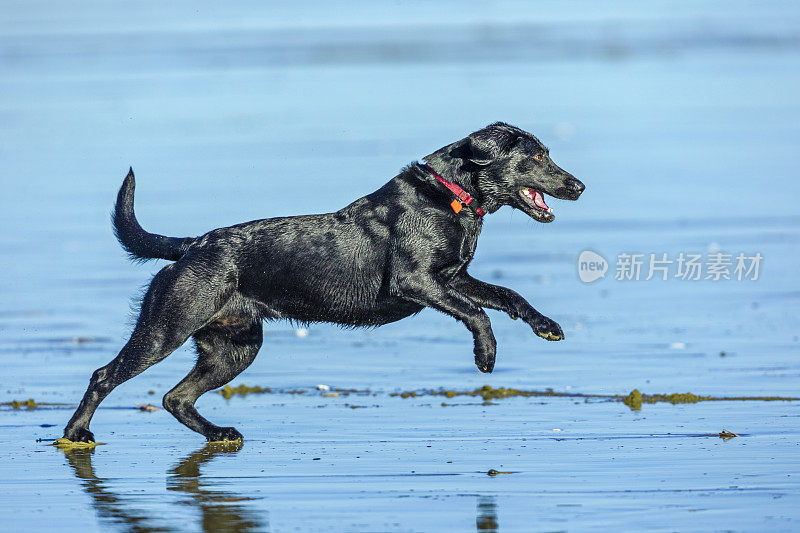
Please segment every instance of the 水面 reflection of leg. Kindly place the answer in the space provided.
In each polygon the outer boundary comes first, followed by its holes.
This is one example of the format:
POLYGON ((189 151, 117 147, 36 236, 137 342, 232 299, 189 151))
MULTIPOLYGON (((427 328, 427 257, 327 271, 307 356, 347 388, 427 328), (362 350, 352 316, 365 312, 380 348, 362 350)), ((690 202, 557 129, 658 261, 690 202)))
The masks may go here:
POLYGON ((499 531, 497 516, 496 500, 495 496, 479 496, 477 504, 476 525, 476 531, 479 533, 488 533, 493 532, 495 533, 499 531))
POLYGON ((262 515, 256 513, 240 503, 248 499, 228 492, 209 489, 200 472, 200 467, 220 455, 234 455, 243 447, 241 442, 210 443, 183 459, 168 472, 167 489, 183 493, 190 497, 185 502, 199 509, 201 513, 201 530, 211 532, 226 531, 244 532, 269 530, 269 525, 262 515))
POLYGON ((92 463, 92 458, 96 448, 73 448, 71 449, 62 449, 69 465, 73 469, 75 476, 82 482, 82 489, 92 498, 92 505, 96 511, 99 519, 104 522, 109 522, 121 527, 125 531, 145 532, 170 531, 169 527, 161 527, 153 524, 151 513, 130 506, 127 498, 111 491, 107 488, 107 480, 96 476, 92 463))

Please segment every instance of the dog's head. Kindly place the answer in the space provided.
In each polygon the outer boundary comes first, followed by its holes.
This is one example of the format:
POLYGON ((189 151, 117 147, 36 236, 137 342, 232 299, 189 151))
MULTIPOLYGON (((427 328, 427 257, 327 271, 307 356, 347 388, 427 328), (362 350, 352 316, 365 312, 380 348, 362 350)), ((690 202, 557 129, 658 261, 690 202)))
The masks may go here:
POLYGON ((556 165, 550 158, 548 149, 533 135, 513 126, 498 122, 480 130, 457 142, 443 148, 424 158, 434 169, 446 167, 467 182, 462 185, 479 197, 482 207, 488 212, 495 211, 505 204, 521 210, 539 222, 552 222, 555 217, 552 209, 545 203, 544 194, 560 199, 577 200, 585 188, 583 183, 556 165))

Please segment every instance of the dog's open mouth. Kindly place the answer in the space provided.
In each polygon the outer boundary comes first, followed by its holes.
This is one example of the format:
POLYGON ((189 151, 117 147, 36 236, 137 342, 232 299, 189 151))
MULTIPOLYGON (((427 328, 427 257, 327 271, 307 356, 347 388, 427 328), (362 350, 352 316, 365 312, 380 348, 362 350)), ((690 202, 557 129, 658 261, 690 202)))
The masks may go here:
POLYGON ((529 215, 541 222, 551 222, 554 218, 553 209, 548 206, 545 202, 543 193, 537 190, 526 188, 524 188, 519 191, 519 195, 522 199, 529 215))

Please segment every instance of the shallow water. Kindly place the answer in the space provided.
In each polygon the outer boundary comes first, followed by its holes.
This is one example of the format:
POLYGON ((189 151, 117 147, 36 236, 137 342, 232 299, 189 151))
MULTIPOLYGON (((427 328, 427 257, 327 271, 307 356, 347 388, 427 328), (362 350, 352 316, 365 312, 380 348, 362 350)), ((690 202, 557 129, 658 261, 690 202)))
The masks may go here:
POLYGON ((646 404, 637 412, 618 402, 552 397, 510 398, 483 405, 479 398, 393 397, 394 392, 440 388, 470 390, 485 385, 605 395, 684 392, 720 396, 800 396, 799 285, 795 276, 800 230, 797 148, 800 141, 800 11, 788 2, 751 7, 737 3, 671 4, 560 5, 496 4, 348 4, 333 12, 319 4, 278 8, 244 3, 235 8, 177 3, 162 7, 6 2, 0 26, 0 268, 0 402, 29 399, 58 404, 29 410, 0 406, 0 516, 9 529, 169 530, 561 531, 597 528, 664 530, 796 530, 800 521, 799 402, 712 402, 680 405, 646 404), (476 373, 469 335, 461 325, 433 311, 375 330, 344 330, 316 324, 302 337, 287 323, 266 323, 263 353, 234 384, 269 386, 278 392, 230 398, 209 393, 197 403, 201 412, 217 423, 236 426, 247 437, 241 449, 210 449, 163 411, 141 412, 134 405, 154 403, 188 371, 194 359, 189 345, 113 392, 91 425, 103 447, 65 452, 45 445, 62 431, 93 370, 113 357, 129 333, 132 301, 163 263, 129 264, 112 236, 107 213, 129 164, 137 171, 137 215, 146 229, 179 237, 254 218, 334 210, 377 188, 409 162, 494 120, 507 120, 539 135, 557 161, 589 187, 577 204, 552 200, 557 222, 544 226, 506 208, 487 219, 471 274, 512 287, 564 327, 567 340, 549 344, 501 314, 490 312, 498 342, 498 364, 491 376, 476 373), (763 254, 758 281, 614 280, 617 253, 713 253, 763 254), (589 248, 611 262, 606 278, 587 285, 577 278, 577 254, 589 248), (323 398, 316 384, 371 392, 323 398), (724 428, 741 435, 726 441, 714 436, 724 428))

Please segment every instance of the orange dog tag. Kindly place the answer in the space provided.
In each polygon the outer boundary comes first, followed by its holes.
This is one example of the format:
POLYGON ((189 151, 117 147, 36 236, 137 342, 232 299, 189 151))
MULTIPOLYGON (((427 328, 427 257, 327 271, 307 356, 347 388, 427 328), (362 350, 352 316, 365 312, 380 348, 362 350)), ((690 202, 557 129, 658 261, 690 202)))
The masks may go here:
POLYGON ((462 205, 459 200, 455 199, 451 204, 451 207, 455 213, 459 213, 463 206, 462 205))

